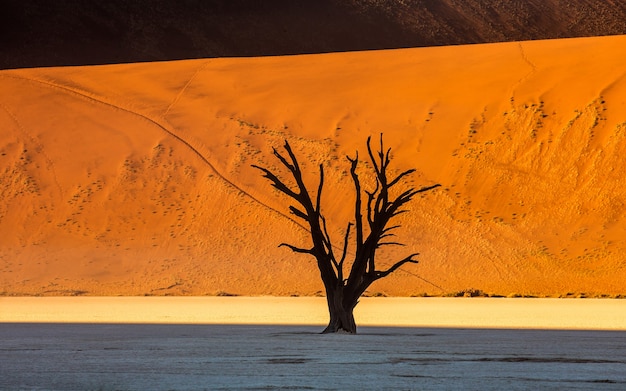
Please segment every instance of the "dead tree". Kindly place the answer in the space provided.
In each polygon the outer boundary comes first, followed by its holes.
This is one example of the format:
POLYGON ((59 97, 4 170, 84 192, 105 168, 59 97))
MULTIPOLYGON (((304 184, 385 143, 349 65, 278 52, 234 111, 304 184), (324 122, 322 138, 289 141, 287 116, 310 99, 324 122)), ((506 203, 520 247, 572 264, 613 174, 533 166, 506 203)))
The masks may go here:
POLYGON ((382 134, 380 140, 380 149, 375 155, 372 151, 369 137, 367 141, 367 149, 376 179, 376 185, 373 191, 362 190, 357 171, 359 160, 357 151, 355 158, 347 157, 351 166, 350 171, 355 191, 354 222, 348 223, 340 255, 336 254, 327 227, 326 220, 321 212, 321 203, 324 180, 324 171, 321 163, 319 169, 319 182, 314 199, 304 183, 300 166, 288 142, 284 146, 287 158, 273 147, 273 153, 289 171, 295 182, 295 187, 289 186, 275 174, 263 167, 252 166, 262 171, 274 187, 294 200, 296 204, 288 207, 291 213, 307 223, 312 240, 312 247, 304 248, 284 243, 279 246, 285 246, 297 253, 309 254, 315 257, 325 289, 330 316, 330 321, 323 333, 345 332, 356 333, 356 326, 353 311, 360 297, 373 282, 389 275, 406 263, 419 263, 415 258, 419 253, 414 253, 396 262, 385 270, 377 269, 375 256, 378 249, 384 246, 401 244, 391 239, 399 225, 389 225, 392 218, 407 211, 404 207, 415 195, 436 188, 438 184, 417 189, 409 188, 392 196, 390 191, 416 170, 412 169, 403 172, 391 179, 388 176, 391 149, 384 150, 382 134), (354 255, 348 275, 343 274, 351 236, 355 241, 353 247, 354 255), (367 196, 363 207, 362 196, 367 196))

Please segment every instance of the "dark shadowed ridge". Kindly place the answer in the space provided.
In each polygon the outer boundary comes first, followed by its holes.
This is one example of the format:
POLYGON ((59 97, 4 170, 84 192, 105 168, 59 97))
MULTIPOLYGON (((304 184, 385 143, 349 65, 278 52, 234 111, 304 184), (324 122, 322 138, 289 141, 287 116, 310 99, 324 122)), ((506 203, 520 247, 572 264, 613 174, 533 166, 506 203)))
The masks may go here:
POLYGON ((479 43, 622 34, 626 33, 626 2, 602 0, 531 0, 519 1, 497 0, 180 0, 111 0, 103 1, 81 0, 30 0, 0 0, 0 68, 101 64, 199 58, 282 55, 479 43))

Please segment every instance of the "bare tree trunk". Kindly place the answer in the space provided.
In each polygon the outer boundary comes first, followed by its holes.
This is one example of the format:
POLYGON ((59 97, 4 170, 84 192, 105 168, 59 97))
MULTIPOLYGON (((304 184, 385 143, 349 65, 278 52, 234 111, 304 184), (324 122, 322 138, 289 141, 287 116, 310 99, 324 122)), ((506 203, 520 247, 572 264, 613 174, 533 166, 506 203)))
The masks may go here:
POLYGON ((354 309, 357 303, 350 297, 344 296, 344 286, 339 286, 337 287, 327 287, 326 292, 327 302, 329 310, 330 318, 329 324, 322 333, 329 333, 344 332, 352 334, 357 334, 356 325, 353 314, 354 309))

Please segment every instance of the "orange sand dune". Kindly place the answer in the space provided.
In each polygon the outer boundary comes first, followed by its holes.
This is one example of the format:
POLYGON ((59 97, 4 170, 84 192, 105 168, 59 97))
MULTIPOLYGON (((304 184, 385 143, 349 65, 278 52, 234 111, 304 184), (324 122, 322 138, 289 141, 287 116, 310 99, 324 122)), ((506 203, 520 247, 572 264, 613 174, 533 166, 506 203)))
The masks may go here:
POLYGON ((408 245, 380 253, 381 268, 413 251, 421 252, 421 262, 373 285, 371 290, 389 295, 444 294, 472 288, 504 295, 624 294, 626 275, 625 215, 626 141, 626 36, 284 57, 195 60, 174 62, 1 71, 0 81, 0 290, 5 294, 169 295, 180 294, 312 295, 322 289, 313 259, 276 247, 282 241, 307 246, 307 234, 288 212, 285 201, 250 164, 278 168, 270 149, 288 139, 310 175, 305 179, 315 189, 317 164, 324 163, 327 174, 323 209, 338 245, 351 214, 352 188, 344 156, 363 149, 366 137, 384 132, 398 170, 417 167, 416 186, 441 183, 443 187, 410 204, 411 213, 402 215, 399 239, 408 245))

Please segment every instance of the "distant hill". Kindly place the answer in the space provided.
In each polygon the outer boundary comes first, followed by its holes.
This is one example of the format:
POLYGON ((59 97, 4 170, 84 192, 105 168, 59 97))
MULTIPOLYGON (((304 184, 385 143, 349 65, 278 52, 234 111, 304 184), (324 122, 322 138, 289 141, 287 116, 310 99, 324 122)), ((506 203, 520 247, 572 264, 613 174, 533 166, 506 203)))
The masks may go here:
POLYGON ((514 1, 492 0, 325 0, 305 1, 283 0, 260 1, 244 0, 193 0, 177 1, 155 0, 111 0, 107 1, 75 0, 54 1, 42 0, 2 0, 0 16, 0 69, 46 66, 101 64, 199 58, 279 55, 431 46, 625 34, 626 30, 626 3, 619 1, 595 0, 536 0, 514 1))

